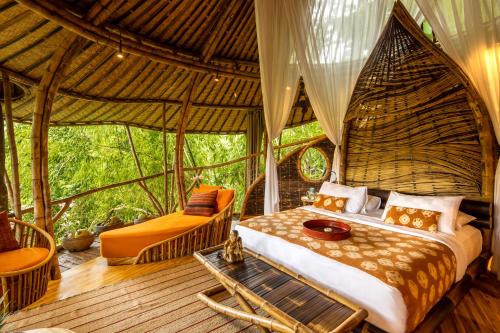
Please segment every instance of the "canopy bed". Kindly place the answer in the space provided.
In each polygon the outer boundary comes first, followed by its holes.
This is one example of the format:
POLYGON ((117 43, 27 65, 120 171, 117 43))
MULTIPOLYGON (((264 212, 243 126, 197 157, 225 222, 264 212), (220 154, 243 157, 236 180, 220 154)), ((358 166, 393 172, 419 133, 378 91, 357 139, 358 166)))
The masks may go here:
MULTIPOLYGON (((337 293, 368 310, 369 315, 367 321, 381 329, 393 332, 421 331, 431 333, 471 287, 471 282, 486 266, 491 244, 493 187, 496 156, 496 147, 492 125, 485 104, 464 73, 437 45, 428 40, 401 3, 397 2, 381 36, 358 77, 344 121, 340 182, 351 186, 348 191, 364 187, 366 195, 380 197, 378 204, 384 211, 365 212, 365 208, 341 214, 316 207, 304 207, 246 220, 237 227, 246 247, 337 293), (388 225, 390 210, 422 208, 394 205, 398 193, 389 194, 390 190, 413 194, 410 201, 454 200, 456 205, 450 230, 441 225, 445 214, 437 210, 439 222, 432 230, 420 231, 404 226, 388 225), (336 218, 348 224, 353 230, 351 238, 337 243, 316 240, 301 234, 302 222, 312 218, 336 218), (473 222, 460 228, 455 226, 463 214, 475 217, 473 222), (427 276, 436 284, 429 287, 427 276)), ((247 194, 245 213, 250 211, 247 198, 262 196, 262 175, 247 194)), ((296 178, 295 182, 307 187, 307 182, 296 178)), ((332 200, 343 199, 344 195, 334 195, 332 200)), ((433 212, 424 206, 424 216, 433 212)), ((319 193, 329 187, 326 182, 319 193)), ((283 208, 290 208, 286 199, 283 208)))

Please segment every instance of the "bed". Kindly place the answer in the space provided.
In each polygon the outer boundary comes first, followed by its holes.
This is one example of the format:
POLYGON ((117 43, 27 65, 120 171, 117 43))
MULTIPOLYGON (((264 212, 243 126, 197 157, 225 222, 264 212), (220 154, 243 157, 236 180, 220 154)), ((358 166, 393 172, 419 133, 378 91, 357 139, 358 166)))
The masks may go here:
MULTIPOLYGON (((455 236, 439 233, 433 233, 400 226, 385 225, 380 218, 382 210, 369 214, 335 213, 310 206, 290 210, 272 215, 263 216, 242 222, 237 228, 243 240, 245 247, 262 255, 334 291, 369 311, 367 321, 379 328, 389 332, 404 332, 414 329, 422 320, 431 307, 439 302, 438 298, 426 306, 426 313, 417 314, 408 312, 404 297, 408 297, 397 288, 366 271, 342 262, 337 258, 319 253, 317 242, 306 238, 306 244, 300 244, 291 239, 285 230, 280 230, 285 223, 296 230, 295 234, 301 237, 300 230, 303 220, 321 217, 339 218, 348 222, 353 226, 361 226, 416 237, 426 242, 436 242, 444 245, 452 252, 456 262, 453 277, 440 295, 441 299, 452 284, 462 280, 469 265, 481 254, 483 241, 480 230, 470 225, 463 227, 455 236)), ((355 227, 351 239, 358 236, 355 227)), ((370 262, 377 262, 378 258, 371 258, 370 262)), ((353 245, 348 239, 345 245, 353 245)), ((394 267, 390 270, 402 271, 398 268, 394 267)))

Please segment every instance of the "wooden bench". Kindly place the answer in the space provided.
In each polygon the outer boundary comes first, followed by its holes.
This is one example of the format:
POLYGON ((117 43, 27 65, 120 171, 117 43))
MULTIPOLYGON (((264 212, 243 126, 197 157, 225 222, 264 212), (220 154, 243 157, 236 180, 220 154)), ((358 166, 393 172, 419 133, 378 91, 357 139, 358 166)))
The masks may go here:
POLYGON ((347 332, 353 329, 367 317, 367 311, 327 289, 322 287, 251 251, 245 250, 245 261, 231 264, 222 259, 222 246, 216 246, 193 254, 217 279, 221 285, 198 294, 199 299, 214 310, 226 315, 258 325, 263 332, 273 331, 286 333, 299 332, 347 332), (242 310, 226 306, 215 301, 211 296, 219 293, 226 290, 236 299, 242 310), (263 316, 256 313, 251 303, 269 315, 269 317, 263 316))

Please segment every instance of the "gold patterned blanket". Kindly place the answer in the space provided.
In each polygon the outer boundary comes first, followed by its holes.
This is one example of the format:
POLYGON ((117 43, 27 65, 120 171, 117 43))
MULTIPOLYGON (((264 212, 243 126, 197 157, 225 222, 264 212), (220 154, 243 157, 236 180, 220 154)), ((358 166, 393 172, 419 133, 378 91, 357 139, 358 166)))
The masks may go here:
POLYGON ((281 238, 289 242, 311 249, 319 254, 330 258, 342 263, 361 270, 398 289, 407 307, 408 316, 406 326, 406 331, 412 331, 422 320, 428 312, 442 297, 449 289, 455 280, 456 268, 456 258, 451 249, 437 241, 353 222, 341 220, 351 226, 351 237, 341 241, 324 241, 305 236, 302 232, 302 222, 312 219, 321 219, 340 220, 335 218, 301 209, 294 209, 266 216, 262 216, 243 221, 239 225, 264 233, 281 238))

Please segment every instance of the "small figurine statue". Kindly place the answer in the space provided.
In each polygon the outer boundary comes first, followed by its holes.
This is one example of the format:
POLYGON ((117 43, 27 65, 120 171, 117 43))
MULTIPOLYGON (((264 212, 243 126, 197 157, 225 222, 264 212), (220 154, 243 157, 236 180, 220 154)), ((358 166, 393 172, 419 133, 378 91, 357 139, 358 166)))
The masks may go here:
POLYGON ((229 239, 224 242, 224 246, 223 259, 230 263, 240 262, 244 260, 243 253, 243 249, 242 240, 239 236, 237 230, 232 230, 229 236, 229 239))

